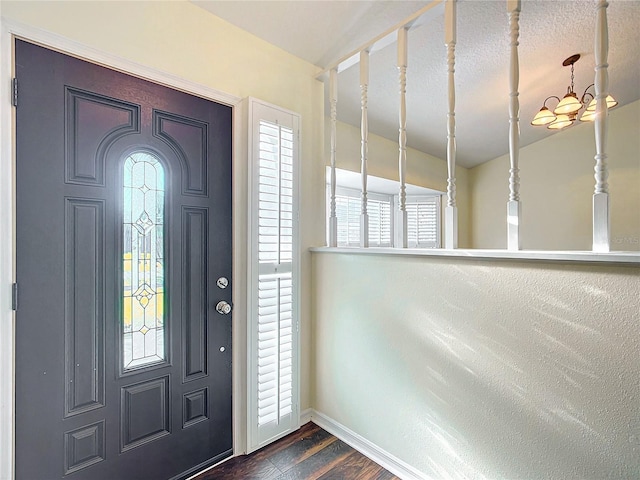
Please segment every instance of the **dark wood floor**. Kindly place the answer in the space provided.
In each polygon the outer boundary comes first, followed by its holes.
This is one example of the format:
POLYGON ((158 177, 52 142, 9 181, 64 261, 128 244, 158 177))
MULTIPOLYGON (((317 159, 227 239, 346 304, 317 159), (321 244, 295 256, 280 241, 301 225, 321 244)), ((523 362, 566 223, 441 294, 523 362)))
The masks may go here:
POLYGON ((278 441, 259 450, 250 455, 236 457, 198 476, 194 480, 217 480, 224 479, 265 480, 399 480, 399 478, 391 474, 380 466, 334 436, 312 423, 308 423, 299 430, 278 441))

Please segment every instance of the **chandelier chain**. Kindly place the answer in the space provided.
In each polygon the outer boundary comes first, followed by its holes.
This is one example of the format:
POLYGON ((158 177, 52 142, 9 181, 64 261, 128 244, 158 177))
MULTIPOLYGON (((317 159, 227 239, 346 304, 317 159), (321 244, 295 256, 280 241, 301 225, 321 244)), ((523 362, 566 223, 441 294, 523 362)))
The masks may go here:
POLYGON ((572 62, 571 67, 571 92, 575 91, 574 90, 574 65, 572 62))

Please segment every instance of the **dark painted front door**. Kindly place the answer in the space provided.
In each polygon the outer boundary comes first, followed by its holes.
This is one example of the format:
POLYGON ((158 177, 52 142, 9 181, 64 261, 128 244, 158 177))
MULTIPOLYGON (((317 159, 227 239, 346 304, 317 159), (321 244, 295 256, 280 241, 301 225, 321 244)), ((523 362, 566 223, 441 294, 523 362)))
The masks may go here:
POLYGON ((231 108, 75 59, 22 41, 16 41, 16 74, 18 78, 16 188, 16 277, 20 290, 16 318, 16 475, 18 479, 164 479, 179 476, 232 454, 231 384, 231 316, 216 312, 218 300, 231 301, 231 108), (221 276, 229 280, 225 289, 216 284, 221 276))

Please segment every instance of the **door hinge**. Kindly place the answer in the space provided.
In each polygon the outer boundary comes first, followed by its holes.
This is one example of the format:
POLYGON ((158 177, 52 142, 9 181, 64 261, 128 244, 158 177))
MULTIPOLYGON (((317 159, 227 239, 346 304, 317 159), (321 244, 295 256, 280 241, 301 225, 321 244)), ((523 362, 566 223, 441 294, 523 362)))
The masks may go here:
POLYGON ((12 81, 12 105, 17 108, 18 102, 18 82, 17 78, 13 78, 12 81))
POLYGON ((18 284, 13 282, 12 287, 12 296, 11 294, 12 302, 12 309, 13 311, 17 311, 18 305, 18 284))

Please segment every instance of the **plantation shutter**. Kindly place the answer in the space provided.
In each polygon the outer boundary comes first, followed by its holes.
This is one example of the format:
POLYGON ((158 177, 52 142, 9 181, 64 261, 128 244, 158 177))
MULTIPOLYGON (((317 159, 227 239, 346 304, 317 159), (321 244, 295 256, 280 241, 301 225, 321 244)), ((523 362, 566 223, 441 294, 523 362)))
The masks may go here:
POLYGON ((338 246, 355 246, 359 245, 360 227, 360 199, 343 195, 336 195, 336 205, 337 227, 338 246))
POLYGON ((253 265, 249 268, 253 273, 253 297, 250 308, 253 316, 250 337, 252 390, 250 394, 250 420, 254 435, 250 439, 250 449, 255 449, 297 428, 299 423, 297 404, 297 320, 295 299, 297 290, 296 259, 297 210, 296 179, 298 145, 297 116, 255 102, 252 112, 254 117, 253 167, 252 172, 254 190, 253 194, 252 225, 253 265))
POLYGON ((420 197, 407 197, 406 209, 407 213, 407 231, 408 247, 413 248, 419 247, 424 248, 439 248, 440 244, 440 196, 422 196, 420 197))
POLYGON ((390 200, 384 201, 373 199, 368 199, 367 204, 367 208, 369 216, 369 246, 392 246, 391 239, 392 239, 391 222, 391 211, 392 209, 390 200))
MULTIPOLYGON (((336 195, 336 209, 338 246, 360 246, 360 226, 361 204, 360 192, 346 188, 338 188, 336 195)), ((367 202, 367 209, 369 217, 369 246, 392 246, 392 203, 391 196, 370 193, 367 202)))

